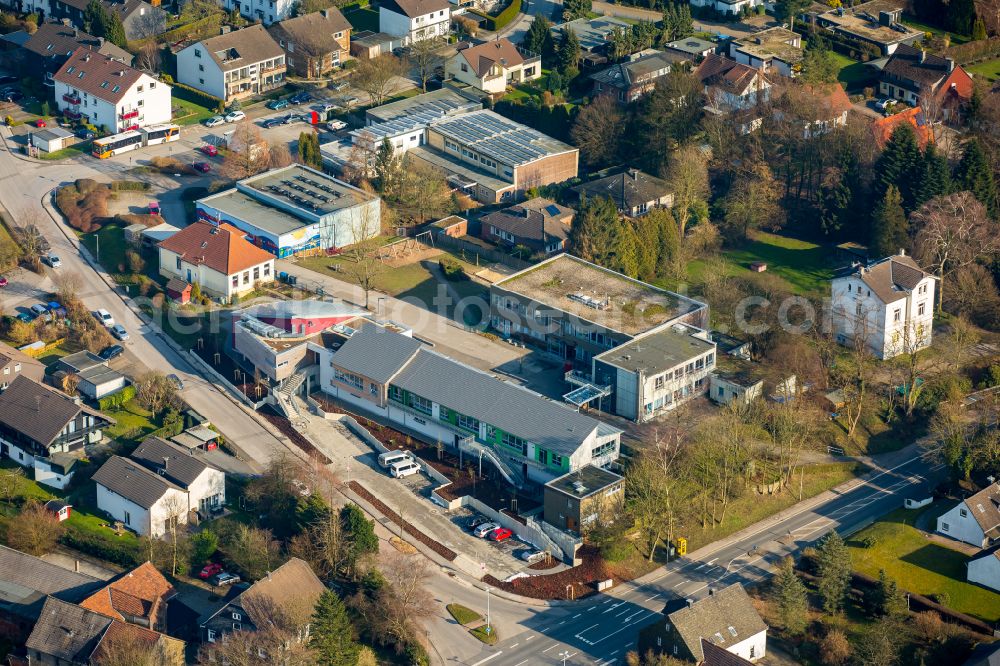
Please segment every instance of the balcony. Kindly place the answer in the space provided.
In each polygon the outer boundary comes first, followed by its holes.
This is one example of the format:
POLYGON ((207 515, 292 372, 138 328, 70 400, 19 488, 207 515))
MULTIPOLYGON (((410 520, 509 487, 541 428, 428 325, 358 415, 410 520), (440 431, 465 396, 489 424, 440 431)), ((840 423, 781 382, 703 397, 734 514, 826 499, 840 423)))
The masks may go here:
POLYGON ((135 110, 124 112, 119 116, 123 120, 127 120, 133 118, 137 118, 139 115, 139 110, 135 108, 135 110))
POLYGON ((71 119, 76 120, 80 119, 82 115, 80 112, 69 110, 68 109, 63 112, 66 117, 71 119))
POLYGON ((73 105, 77 105, 81 104, 81 99, 79 96, 72 94, 68 93, 63 95, 62 99, 66 102, 73 105))
POLYGON ((139 129, 139 124, 134 124, 129 126, 121 128, 121 132, 133 131, 139 129))

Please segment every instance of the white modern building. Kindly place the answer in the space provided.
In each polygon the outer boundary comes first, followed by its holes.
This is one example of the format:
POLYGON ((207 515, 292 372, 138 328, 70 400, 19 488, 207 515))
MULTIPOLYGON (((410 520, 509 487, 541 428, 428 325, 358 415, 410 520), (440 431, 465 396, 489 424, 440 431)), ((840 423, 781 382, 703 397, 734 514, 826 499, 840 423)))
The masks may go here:
POLYGON ((174 524, 179 525, 197 521, 199 515, 205 517, 225 504, 225 474, 179 446, 161 439, 153 437, 146 440, 127 458, 112 456, 94 475, 98 508, 141 536, 160 537, 169 532, 174 524))
POLYGON ((169 123, 172 117, 170 86, 120 61, 87 48, 78 48, 53 77, 55 99, 59 110, 69 117, 87 122, 112 133, 158 124, 169 123))
POLYGON ((221 0, 222 6, 228 11, 236 10, 242 16, 252 22, 259 22, 266 26, 289 18, 293 16, 297 0, 221 0))
POLYGON ((851 346, 857 340, 864 340, 870 351, 879 359, 888 359, 904 353, 912 353, 931 346, 935 285, 935 277, 925 271, 910 257, 902 253, 865 265, 854 265, 832 280, 832 327, 838 343, 851 346))
POLYGON ((402 38, 404 45, 427 39, 446 38, 450 30, 450 3, 446 0, 386 0, 379 5, 379 32, 402 38))
POLYGON ((195 88, 226 102, 261 94, 284 85, 286 68, 285 53, 262 25, 256 24, 246 28, 219 35, 190 45, 177 53, 177 81, 195 88))
POLYGON ((1000 484, 992 483, 988 487, 960 503, 937 519, 937 532, 957 540, 982 548, 987 548, 991 543, 1000 538, 1000 484))

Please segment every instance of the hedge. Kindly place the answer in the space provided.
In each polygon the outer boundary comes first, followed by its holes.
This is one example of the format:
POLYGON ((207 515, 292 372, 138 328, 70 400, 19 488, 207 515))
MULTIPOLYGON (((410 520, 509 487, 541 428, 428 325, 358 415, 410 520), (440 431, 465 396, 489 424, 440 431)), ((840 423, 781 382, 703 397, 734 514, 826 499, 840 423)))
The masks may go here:
POLYGON ((134 385, 127 385, 117 392, 111 395, 106 396, 98 400, 98 406, 100 411, 107 411, 121 408, 135 397, 136 391, 134 385))
POLYGON ((450 281, 461 281, 470 279, 462 265, 456 260, 450 257, 444 256, 439 261, 439 265, 445 278, 450 281))
POLYGON ((217 110, 224 106, 224 101, 221 99, 190 86, 175 81, 172 85, 173 90, 172 93, 177 98, 212 109, 217 110))
POLYGON ((87 531, 70 526, 60 540, 66 546, 101 559, 106 560, 127 568, 133 568, 141 564, 144 560, 138 543, 122 541, 114 542, 87 531))
POLYGON ((165 439, 169 439, 178 435, 183 431, 183 420, 180 419, 172 423, 167 424, 160 428, 148 434, 148 437, 159 437, 165 439))
POLYGON ((116 192, 123 191, 148 191, 150 188, 150 183, 139 181, 121 180, 123 181, 113 181, 111 184, 111 190, 116 192))
POLYGON ((477 10, 471 9, 467 9, 468 12, 486 19, 486 29, 492 31, 496 31, 501 29, 508 25, 521 11, 521 0, 512 0, 512 2, 495 16, 492 16, 477 10))

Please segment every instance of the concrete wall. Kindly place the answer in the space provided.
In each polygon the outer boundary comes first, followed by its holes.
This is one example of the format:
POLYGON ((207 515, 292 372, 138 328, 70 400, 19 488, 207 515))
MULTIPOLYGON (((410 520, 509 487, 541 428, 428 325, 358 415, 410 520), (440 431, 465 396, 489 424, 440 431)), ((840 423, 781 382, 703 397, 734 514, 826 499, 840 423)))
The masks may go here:
POLYGON ((266 398, 258 402, 253 401, 239 390, 224 377, 196 354, 190 350, 188 354, 188 359, 199 368, 205 371, 230 393, 234 397, 255 410, 259 409, 268 402, 266 398))

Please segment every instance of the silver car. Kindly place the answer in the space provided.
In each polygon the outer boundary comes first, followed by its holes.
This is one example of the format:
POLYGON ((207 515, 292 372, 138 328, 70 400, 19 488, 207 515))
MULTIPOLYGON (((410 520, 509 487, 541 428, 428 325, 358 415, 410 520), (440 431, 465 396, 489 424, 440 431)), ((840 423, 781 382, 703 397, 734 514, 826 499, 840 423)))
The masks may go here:
POLYGON ((481 538, 485 538, 487 535, 500 527, 501 526, 493 522, 489 522, 479 526, 475 529, 473 533, 476 537, 481 538))

